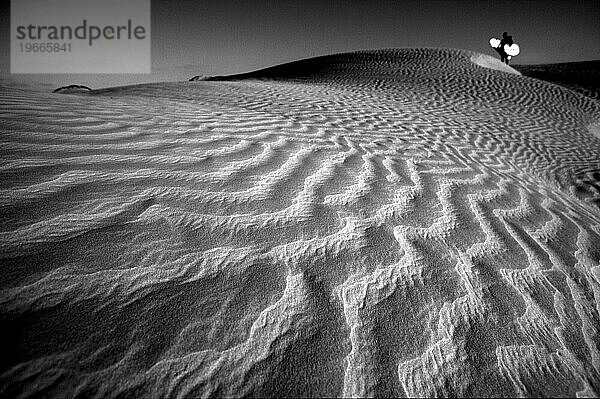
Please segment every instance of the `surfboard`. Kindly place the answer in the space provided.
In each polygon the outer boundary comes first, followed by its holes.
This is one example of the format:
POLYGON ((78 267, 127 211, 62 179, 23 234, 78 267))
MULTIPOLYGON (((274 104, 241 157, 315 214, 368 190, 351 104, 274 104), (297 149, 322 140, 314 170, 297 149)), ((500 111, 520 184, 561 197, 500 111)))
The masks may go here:
POLYGON ((510 56, 516 56, 520 53, 520 49, 518 45, 515 43, 514 43, 510 46, 506 44, 504 46, 504 52, 510 56))
POLYGON ((506 44, 501 48, 500 49, 501 39, 491 38, 489 41, 491 47, 495 49, 500 55, 504 49, 504 53, 509 56, 513 57, 518 55, 520 53, 520 49, 518 45, 514 43, 510 46, 506 44))

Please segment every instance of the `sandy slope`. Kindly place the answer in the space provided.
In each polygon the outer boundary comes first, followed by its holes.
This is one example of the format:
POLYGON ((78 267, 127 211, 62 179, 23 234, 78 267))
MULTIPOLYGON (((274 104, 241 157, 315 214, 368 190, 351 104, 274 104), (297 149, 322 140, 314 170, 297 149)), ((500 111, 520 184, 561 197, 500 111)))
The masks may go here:
POLYGON ((596 100, 600 100, 600 60, 591 61, 567 63, 532 65, 516 65, 513 67, 526 76, 548 81, 557 84, 586 95, 596 100))
POLYGON ((179 397, 260 395, 395 396, 599 395, 600 391, 600 210, 599 206, 600 137, 594 133, 600 117, 600 102, 570 90, 521 75, 489 57, 457 50, 408 49, 344 54, 301 61, 253 73, 194 82, 142 85, 101 90, 82 95, 40 94, 7 86, 0 91, 0 192, 2 285, 0 292, 1 348, 0 395, 179 397))

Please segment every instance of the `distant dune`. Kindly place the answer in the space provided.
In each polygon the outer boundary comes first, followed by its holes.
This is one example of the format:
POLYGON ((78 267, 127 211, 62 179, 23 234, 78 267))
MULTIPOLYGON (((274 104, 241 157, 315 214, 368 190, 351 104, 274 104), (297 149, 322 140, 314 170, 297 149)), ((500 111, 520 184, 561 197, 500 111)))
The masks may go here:
POLYGON ((512 66, 524 75, 558 84, 591 97, 592 99, 600 100, 600 60, 594 61, 552 64, 530 65, 516 65, 512 66))
POLYGON ((53 93, 57 93, 70 94, 86 92, 91 91, 92 89, 84 85, 79 85, 73 84, 71 85, 65 86, 57 88, 58 89, 53 90, 53 93))
POLYGON ((354 52, 315 58, 232 76, 207 77, 191 82, 149 84, 94 90, 84 95, 39 94, 5 86, 0 93, 0 147, 0 261, 4 276, 0 290, 0 320, 5 338, 1 341, 0 397, 52 397, 365 396, 599 396, 600 385, 600 102, 576 91, 525 75, 487 55, 452 49, 403 49, 354 52))

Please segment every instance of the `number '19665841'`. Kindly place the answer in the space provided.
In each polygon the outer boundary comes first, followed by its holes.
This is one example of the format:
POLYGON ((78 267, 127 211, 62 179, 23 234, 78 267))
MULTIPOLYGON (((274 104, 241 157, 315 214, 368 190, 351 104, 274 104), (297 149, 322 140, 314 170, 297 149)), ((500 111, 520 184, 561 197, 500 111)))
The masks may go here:
POLYGON ((20 43, 20 52, 33 52, 37 53, 50 52, 71 52, 71 43, 53 43, 50 42, 46 43, 20 43))

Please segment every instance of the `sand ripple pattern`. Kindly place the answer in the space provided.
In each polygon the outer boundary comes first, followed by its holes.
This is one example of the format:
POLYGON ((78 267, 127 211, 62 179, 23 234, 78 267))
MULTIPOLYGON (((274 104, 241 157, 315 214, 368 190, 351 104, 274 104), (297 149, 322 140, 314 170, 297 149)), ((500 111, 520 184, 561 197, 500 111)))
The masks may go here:
POLYGON ((1 343, 0 395, 5 397, 56 396, 100 397, 315 396, 599 396, 600 388, 600 137, 594 133, 600 117, 600 102, 557 85, 476 65, 471 58, 482 56, 458 50, 410 49, 351 53, 306 60, 248 74, 194 82, 154 84, 99 90, 87 95, 35 94, 6 85, 0 93, 0 259, 3 275, 0 291, 0 318, 5 339, 1 343))

